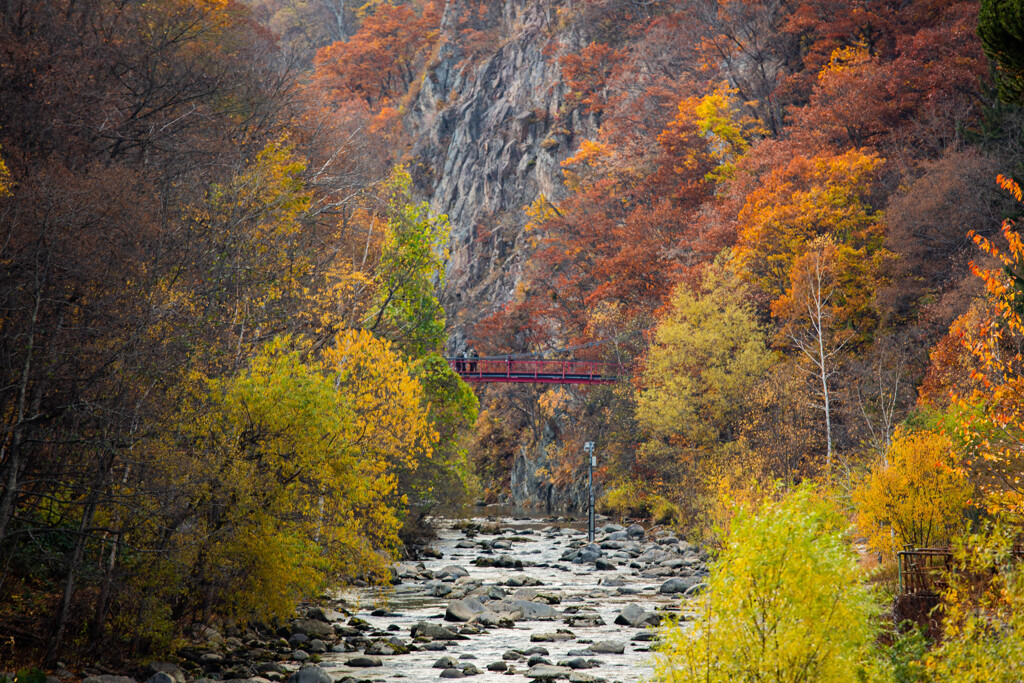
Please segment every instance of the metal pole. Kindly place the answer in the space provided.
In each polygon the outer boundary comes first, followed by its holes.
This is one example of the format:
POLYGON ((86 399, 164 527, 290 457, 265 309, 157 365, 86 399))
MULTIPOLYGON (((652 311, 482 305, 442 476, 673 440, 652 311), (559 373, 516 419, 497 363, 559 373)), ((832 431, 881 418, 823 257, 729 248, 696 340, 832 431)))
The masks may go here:
POLYGON ((589 457, 588 492, 588 542, 593 543, 595 538, 595 526, 594 505, 595 501, 593 483, 593 470, 596 463, 596 456, 594 456, 594 442, 586 442, 584 448, 585 452, 587 452, 589 457))

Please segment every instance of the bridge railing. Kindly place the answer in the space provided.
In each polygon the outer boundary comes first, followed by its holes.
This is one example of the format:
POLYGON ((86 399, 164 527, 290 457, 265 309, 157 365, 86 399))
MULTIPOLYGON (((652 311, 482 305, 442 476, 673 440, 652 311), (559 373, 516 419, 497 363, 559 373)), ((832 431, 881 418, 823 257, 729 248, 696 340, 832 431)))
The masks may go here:
POLYGON ((526 359, 492 357, 470 358, 455 357, 446 359, 453 370, 465 379, 497 380, 503 377, 509 380, 526 380, 532 378, 540 380, 610 380, 616 378, 621 372, 621 367, 618 363, 578 360, 526 359))

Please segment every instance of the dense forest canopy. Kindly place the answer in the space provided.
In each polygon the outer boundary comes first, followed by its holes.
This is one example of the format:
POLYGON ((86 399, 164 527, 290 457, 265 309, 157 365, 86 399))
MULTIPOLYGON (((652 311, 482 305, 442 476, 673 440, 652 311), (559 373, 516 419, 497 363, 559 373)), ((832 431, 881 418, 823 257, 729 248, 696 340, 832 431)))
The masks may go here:
MULTIPOLYGON (((1024 169, 1024 8, 1019 0, 453 0, 149 0, 8 0, 0 4, 0 557, 0 652, 24 663, 165 653, 185 627, 196 623, 273 622, 328 585, 381 583, 427 507, 476 493, 492 502, 506 496, 513 461, 528 453, 544 455, 546 486, 567 488, 580 477, 584 440, 599 444, 603 510, 655 519, 723 552, 722 579, 711 588, 734 596, 708 619, 761 619, 743 611, 747 563, 730 538, 752 544, 792 532, 808 553, 826 552, 820 576, 853 585, 863 573, 836 530, 844 519, 883 572, 903 545, 945 545, 992 525, 996 532, 960 542, 962 565, 980 571, 965 548, 1011 545, 1024 508, 1022 365, 1024 245, 1016 228, 1024 169), (559 104, 509 117, 508 128, 539 126, 562 177, 552 193, 512 186, 521 206, 491 225, 453 225, 430 193, 450 169, 432 166, 425 150, 455 143, 430 127, 433 114, 469 111, 458 98, 529 28, 556 82, 529 84, 559 104), (568 348, 626 366, 627 380, 602 389, 492 387, 475 395, 441 357, 470 345, 484 354, 552 354, 568 348), (512 224, 519 232, 514 290, 501 302, 451 296, 452 250, 486 242, 512 224)), ((931 663, 955 679, 957 657, 975 657, 979 641, 956 634, 1000 631, 976 621, 964 592, 948 611, 951 645, 931 663)), ((858 582, 841 603, 854 628, 842 656, 864 657, 876 611, 858 582)), ((1019 635, 1019 594, 1002 575, 982 592, 1007 631, 1019 635)), ((689 641, 668 641, 684 660, 689 641)))

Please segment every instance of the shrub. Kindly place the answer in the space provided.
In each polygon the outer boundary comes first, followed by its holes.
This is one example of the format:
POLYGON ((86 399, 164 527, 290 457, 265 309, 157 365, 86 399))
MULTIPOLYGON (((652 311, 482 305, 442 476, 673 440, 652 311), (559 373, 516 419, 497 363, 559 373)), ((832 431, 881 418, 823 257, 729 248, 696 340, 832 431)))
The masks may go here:
POLYGON ((827 681, 831 683, 857 680, 868 660, 875 630, 871 620, 879 610, 862 580, 855 554, 840 536, 844 522, 834 505, 822 499, 814 487, 801 487, 780 502, 768 502, 756 511, 738 510, 720 557, 714 564, 703 612, 690 629, 680 626, 668 627, 656 667, 656 680, 673 683, 698 680, 710 683, 718 681, 827 681))
POLYGON ((895 435, 887 454, 888 462, 878 464, 853 495, 858 511, 858 525, 867 536, 869 544, 877 551, 892 554, 905 544, 920 547, 947 543, 950 538, 965 530, 967 519, 965 515, 971 492, 966 479, 954 469, 953 445, 947 435, 934 431, 899 431, 895 435))

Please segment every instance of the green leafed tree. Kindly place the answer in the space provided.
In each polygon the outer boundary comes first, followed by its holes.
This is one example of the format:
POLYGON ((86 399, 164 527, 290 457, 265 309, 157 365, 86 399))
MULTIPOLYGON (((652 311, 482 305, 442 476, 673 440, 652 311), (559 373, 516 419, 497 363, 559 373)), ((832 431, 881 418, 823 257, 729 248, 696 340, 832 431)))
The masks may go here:
POLYGON ((995 64, 1000 99, 1011 104, 1024 104, 1024 2, 1020 0, 981 0, 978 18, 977 31, 986 54, 995 64))
POLYGON ((432 215, 427 202, 415 202, 411 195, 411 177, 405 169, 398 168, 392 174, 385 188, 387 224, 380 260, 375 277, 376 291, 374 308, 367 320, 368 329, 395 342, 405 352, 414 358, 440 349, 445 334, 445 314, 436 294, 444 284, 444 268, 448 257, 449 223, 446 215, 432 215))
POLYGON ((846 523, 840 511, 813 488, 803 486, 779 502, 769 502, 760 509, 738 511, 720 558, 713 564, 704 608, 694 623, 667 629, 656 669, 656 680, 667 683, 706 682, 836 683, 863 680, 862 670, 874 657, 870 649, 875 635, 872 619, 879 611, 862 578, 855 553, 841 536, 846 523))

